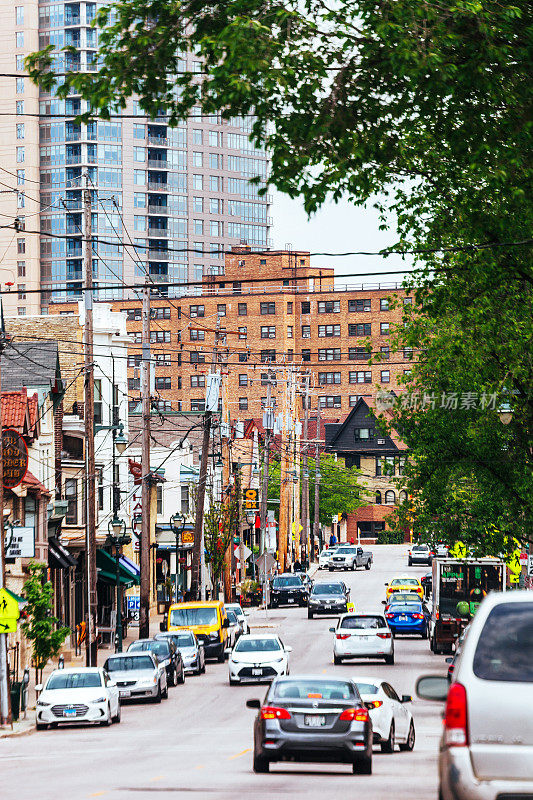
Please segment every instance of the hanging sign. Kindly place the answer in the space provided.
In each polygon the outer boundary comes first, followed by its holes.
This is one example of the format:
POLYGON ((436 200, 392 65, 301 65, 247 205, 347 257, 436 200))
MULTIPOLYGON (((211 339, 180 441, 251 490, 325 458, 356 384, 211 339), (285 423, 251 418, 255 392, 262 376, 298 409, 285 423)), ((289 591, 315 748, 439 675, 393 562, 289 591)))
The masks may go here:
POLYGON ((35 528, 32 526, 22 527, 24 526, 13 526, 10 530, 7 528, 5 536, 5 554, 7 559, 20 558, 35 558, 35 528))
POLYGON ((2 435, 3 473, 3 486, 10 489, 19 485, 26 475, 28 468, 28 449, 24 440, 16 430, 10 428, 3 430, 2 435))

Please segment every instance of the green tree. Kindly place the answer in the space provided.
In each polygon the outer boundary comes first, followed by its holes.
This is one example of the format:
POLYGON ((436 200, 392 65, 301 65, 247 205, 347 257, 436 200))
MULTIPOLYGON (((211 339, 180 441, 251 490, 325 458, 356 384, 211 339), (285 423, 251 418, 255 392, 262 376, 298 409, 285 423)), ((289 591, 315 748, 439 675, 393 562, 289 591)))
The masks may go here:
POLYGON ((32 658, 35 669, 36 683, 39 683, 43 668, 51 658, 57 656, 70 631, 69 627, 58 627, 60 621, 52 615, 53 603, 53 585, 45 579, 46 568, 44 564, 31 561, 29 567, 29 576, 24 584, 23 591, 28 602, 25 608, 28 619, 21 626, 26 639, 32 643, 32 658))
MULTIPOLYGON (((319 462, 320 477, 319 494, 319 521, 321 525, 330 525, 333 515, 353 513, 361 506, 369 502, 365 497, 365 492, 359 481, 361 472, 354 468, 347 468, 342 460, 336 461, 333 455, 321 454, 319 462)), ((270 461, 268 499, 280 501, 280 462, 273 459, 270 461)), ((309 487, 309 509, 311 526, 314 519, 314 493, 316 469, 314 459, 308 457, 309 487)))
POLYGON ((214 591, 219 586, 224 570, 224 563, 227 551, 232 546, 233 538, 238 531, 239 519, 239 503, 236 495, 234 493, 224 502, 215 500, 213 495, 209 494, 209 506, 204 515, 204 543, 206 554, 206 561, 210 566, 214 591))

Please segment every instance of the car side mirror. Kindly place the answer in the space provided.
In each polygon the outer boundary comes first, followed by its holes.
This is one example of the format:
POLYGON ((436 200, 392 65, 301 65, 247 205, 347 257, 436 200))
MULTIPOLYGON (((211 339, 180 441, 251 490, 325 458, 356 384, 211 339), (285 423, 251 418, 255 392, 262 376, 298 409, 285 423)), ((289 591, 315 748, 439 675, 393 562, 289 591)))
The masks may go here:
POLYGON ((401 699, 401 703, 407 703, 412 702, 412 696, 408 695, 402 695, 401 699))
POLYGON ((116 687, 117 685, 117 683, 113 680, 109 680, 108 683, 108 687, 116 687))
POLYGON ((289 645, 285 647, 285 652, 289 653, 292 652, 293 649, 292 646, 289 645))
POLYGON ((387 603, 387 601, 383 600, 381 601, 382 605, 386 605, 387 603))
POLYGON ((335 630, 335 627, 330 627, 329 630, 331 632, 335 632, 336 628, 335 630))
POLYGON ((227 618, 223 620, 222 624, 222 628, 229 628, 229 621, 227 618))
POLYGON ((445 659, 445 663, 450 664, 453 662, 454 658, 453 656, 450 656, 445 659))
POLYGON ((244 610, 243 613, 244 616, 246 617, 250 615, 250 612, 246 610, 244 610))
POLYGON ((164 621, 161 621, 159 625, 161 633, 166 631, 166 626, 164 621))
POLYGON ((41 692, 43 689, 43 684, 37 684, 35 687, 35 691, 37 692, 41 692))
POLYGON ((427 675, 418 679, 416 686, 416 693, 420 698, 428 700, 444 702, 447 697, 449 686, 448 680, 446 676, 427 675))
POLYGON ((388 586, 389 584, 387 582, 383 585, 388 586))
POLYGON ((261 701, 258 699, 250 699, 246 701, 246 707, 254 709, 260 709, 261 707, 261 701))

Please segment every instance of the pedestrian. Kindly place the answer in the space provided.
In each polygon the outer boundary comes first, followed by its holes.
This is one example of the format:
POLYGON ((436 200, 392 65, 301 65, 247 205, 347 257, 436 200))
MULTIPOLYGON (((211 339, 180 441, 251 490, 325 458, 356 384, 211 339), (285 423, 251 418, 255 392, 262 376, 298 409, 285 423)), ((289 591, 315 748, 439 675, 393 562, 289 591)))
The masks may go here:
POLYGON ((298 572, 302 571, 302 567, 300 561, 298 560, 297 559, 294 563, 293 568, 293 572, 298 572))
POLYGON ((336 533, 331 533, 330 537, 329 538, 329 545, 330 547, 334 547, 337 543, 337 538, 335 534, 336 533))
POLYGON ((353 535, 350 539, 350 543, 351 545, 355 544, 353 535))

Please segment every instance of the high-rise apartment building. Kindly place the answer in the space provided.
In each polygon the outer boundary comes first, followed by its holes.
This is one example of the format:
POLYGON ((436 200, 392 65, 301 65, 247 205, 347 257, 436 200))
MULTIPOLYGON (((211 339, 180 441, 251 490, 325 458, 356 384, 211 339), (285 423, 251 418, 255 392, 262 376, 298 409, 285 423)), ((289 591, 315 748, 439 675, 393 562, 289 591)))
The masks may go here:
MULTIPOLYGON (((20 5, 3 4, 0 13, 0 129, 0 209, 2 224, 21 216, 25 230, 0 229, 0 282, 12 284, 13 296, 4 301, 9 314, 43 313, 51 303, 77 299, 82 281, 82 181, 86 174, 92 194, 92 225, 94 240, 93 272, 95 285, 113 287, 98 293, 98 300, 120 299, 129 295, 115 286, 141 281, 147 273, 163 294, 180 294, 177 283, 223 273, 224 250, 243 241, 255 249, 269 248, 268 196, 262 197, 248 179, 256 174, 265 179, 269 163, 266 153, 253 147, 248 140, 251 119, 224 121, 218 116, 194 115, 178 127, 170 129, 164 116, 150 121, 134 99, 120 117, 78 125, 74 117, 87 107, 73 91, 65 101, 37 90, 24 71, 24 56, 49 44, 75 47, 75 52, 60 52, 54 65, 58 73, 70 70, 94 71, 99 32, 91 26, 99 3, 92 2, 46 3, 20 0, 20 5)), ((178 68, 200 72, 201 62, 187 55, 178 68)))

